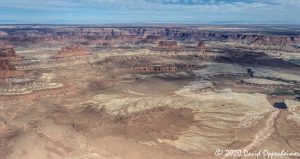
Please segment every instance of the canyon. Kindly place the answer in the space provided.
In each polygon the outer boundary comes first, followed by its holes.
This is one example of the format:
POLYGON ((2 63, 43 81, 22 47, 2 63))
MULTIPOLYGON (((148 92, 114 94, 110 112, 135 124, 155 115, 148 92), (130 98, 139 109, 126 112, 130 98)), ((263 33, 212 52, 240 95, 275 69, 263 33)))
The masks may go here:
MULTIPOLYGON (((0 25, 0 159, 170 159, 210 159, 231 158, 224 155, 216 156, 216 150, 245 150, 252 152, 259 150, 300 152, 300 113, 299 109, 300 91, 300 26, 225 25, 208 26, 198 25, 167 25, 163 24, 151 25, 41 25, 0 25)), ((293 159, 298 157, 287 157, 293 159)), ((249 157, 239 157, 245 159, 249 157)))

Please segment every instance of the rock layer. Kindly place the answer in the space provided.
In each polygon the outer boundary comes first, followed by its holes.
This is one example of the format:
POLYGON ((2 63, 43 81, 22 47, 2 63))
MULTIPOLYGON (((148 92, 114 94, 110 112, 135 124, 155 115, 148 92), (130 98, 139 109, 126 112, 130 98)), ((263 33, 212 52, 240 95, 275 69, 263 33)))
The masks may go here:
POLYGON ((197 49, 201 50, 205 50, 206 48, 205 43, 201 41, 202 42, 198 42, 197 49))
POLYGON ((4 59, 15 60, 21 59, 20 58, 16 53, 13 47, 11 46, 4 46, 0 48, 0 59, 4 59))
POLYGON ((162 49, 174 49, 178 48, 177 42, 175 41, 159 41, 158 47, 162 49))
POLYGON ((7 60, 0 60, 0 78, 8 78, 20 76, 24 74, 23 72, 16 69, 15 66, 12 65, 9 61, 10 60, 5 59, 7 60))
POLYGON ((80 45, 73 45, 65 47, 64 47, 59 51, 57 55, 53 56, 52 58, 56 59, 57 58, 66 58, 70 57, 83 56, 90 55, 90 54, 85 47, 84 47, 80 45))
POLYGON ((137 67, 133 67, 131 70, 136 73, 156 73, 171 72, 175 72, 177 71, 177 67, 173 66, 166 66, 158 65, 155 65, 151 66, 147 66, 137 67))

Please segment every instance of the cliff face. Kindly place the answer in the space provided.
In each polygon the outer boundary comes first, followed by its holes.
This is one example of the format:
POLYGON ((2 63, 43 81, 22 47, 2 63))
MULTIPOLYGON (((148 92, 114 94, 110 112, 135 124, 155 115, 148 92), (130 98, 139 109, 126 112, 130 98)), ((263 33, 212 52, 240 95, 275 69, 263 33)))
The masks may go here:
POLYGON ((277 46, 281 46, 292 45, 299 42, 299 39, 294 37, 273 37, 259 36, 261 37, 257 37, 253 42, 250 43, 261 45, 266 45, 277 46))
POLYGON ((51 58, 65 58, 69 57, 82 56, 90 55, 90 54, 85 47, 78 45, 71 45, 73 46, 69 46, 61 48, 62 49, 58 52, 59 53, 51 58))
MULTIPOLYGON (((62 31, 61 28, 56 28, 37 30, 39 29, 25 30, 14 32, 10 32, 10 36, 4 36, 0 39, 19 46, 26 45, 42 43, 59 43, 61 44, 67 41, 77 41, 79 40, 87 44, 100 45, 117 45, 127 43, 154 43, 165 40, 171 40, 179 42, 186 42, 209 41, 240 42, 255 45, 286 46, 300 44, 300 35, 294 34, 293 35, 285 34, 281 35, 265 34, 254 32, 217 31, 211 30, 201 30, 194 28, 191 29, 187 28, 180 28, 148 27, 127 27, 105 28, 64 28, 62 31)), ((162 46, 168 48, 175 47, 175 45, 163 43, 162 46)))
POLYGON ((3 71, 12 71, 17 69, 8 61, 10 60, 0 60, 0 70, 3 71))
POLYGON ((8 45, 3 45, 0 49, 0 60, 4 60, 6 59, 12 61, 17 61, 22 59, 22 57, 18 56, 15 51, 13 47, 8 45))
POLYGON ((10 60, 5 59, 7 60, 0 60, 0 78, 10 78, 20 76, 24 74, 22 71, 20 71, 16 70, 15 66, 12 65, 9 61, 10 60))
POLYGON ((165 31, 156 33, 160 37, 166 39, 172 39, 178 41, 197 41, 201 40, 210 41, 234 41, 247 43, 252 44, 260 45, 281 46, 285 46, 289 45, 300 44, 300 37, 298 36, 288 36, 266 35, 262 35, 254 33, 237 33, 223 32, 201 31, 189 31, 174 29, 165 29, 165 31))
POLYGON ((5 48, 0 48, 0 58, 3 57, 16 57, 17 56, 14 49, 11 47, 3 47, 5 48))
POLYGON ((159 41, 158 47, 164 49, 175 49, 179 46, 177 46, 177 42, 175 41, 159 41))
POLYGON ((201 41, 202 42, 198 42, 197 49, 201 50, 205 50, 206 48, 205 43, 201 41))
POLYGON ((156 73, 171 72, 175 72, 177 71, 177 67, 173 66, 167 66, 156 65, 152 66, 148 66, 134 67, 130 69, 135 73, 156 73))
POLYGON ((160 36, 151 35, 147 35, 146 38, 146 40, 151 40, 149 41, 154 40, 159 40, 160 38, 160 36))
POLYGON ((71 45, 73 46, 69 46, 61 48, 61 49, 58 54, 63 54, 76 53, 74 52, 78 53, 82 53, 87 52, 86 48, 82 46, 78 45, 71 45))
MULTIPOLYGON (((178 41, 204 41, 202 40, 209 41, 226 41, 224 42, 231 41, 242 42, 255 45, 263 45, 276 46, 280 46, 280 47, 293 45, 298 44, 300 44, 300 37, 298 36, 289 36, 267 35, 261 35, 253 33, 234 33, 218 32, 198 31, 190 32, 179 30, 166 30, 165 33, 160 33, 159 36, 166 39, 172 39, 178 41)), ((198 47, 199 46, 201 47, 203 43, 199 43, 198 47)))

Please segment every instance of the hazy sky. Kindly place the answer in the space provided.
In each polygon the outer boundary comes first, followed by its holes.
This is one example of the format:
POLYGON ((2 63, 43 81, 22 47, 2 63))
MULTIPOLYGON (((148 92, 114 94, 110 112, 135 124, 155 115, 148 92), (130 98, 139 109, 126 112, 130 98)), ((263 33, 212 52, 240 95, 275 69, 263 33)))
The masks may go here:
POLYGON ((163 22, 188 23, 192 22, 203 23, 213 23, 220 22, 229 23, 233 22, 254 23, 267 23, 300 24, 300 0, 0 0, 0 23, 21 23, 74 24, 92 24, 115 23, 140 23, 163 22))

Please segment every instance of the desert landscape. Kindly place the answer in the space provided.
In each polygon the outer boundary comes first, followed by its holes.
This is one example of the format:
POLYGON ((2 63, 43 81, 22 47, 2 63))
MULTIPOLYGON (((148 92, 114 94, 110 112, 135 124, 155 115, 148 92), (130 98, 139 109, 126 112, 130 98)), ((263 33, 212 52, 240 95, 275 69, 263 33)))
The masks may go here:
MULTIPOLYGON (((265 150, 272 152, 279 152, 283 150, 293 153, 300 153, 300 27, 293 25, 177 25, 62 25, 4 25, 0 26, 0 159, 180 159, 269 158, 265 156, 226 156, 225 150, 240 150, 250 152, 265 150), (216 154, 216 150, 223 150, 223 154, 216 154)), ((289 159, 296 159, 300 156, 287 156, 276 158, 289 159)))

